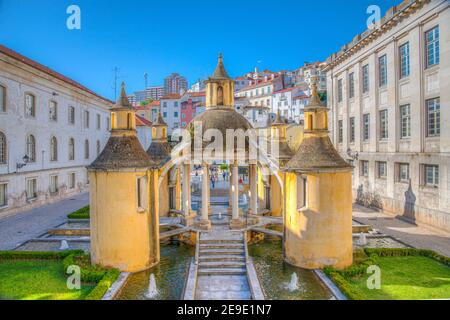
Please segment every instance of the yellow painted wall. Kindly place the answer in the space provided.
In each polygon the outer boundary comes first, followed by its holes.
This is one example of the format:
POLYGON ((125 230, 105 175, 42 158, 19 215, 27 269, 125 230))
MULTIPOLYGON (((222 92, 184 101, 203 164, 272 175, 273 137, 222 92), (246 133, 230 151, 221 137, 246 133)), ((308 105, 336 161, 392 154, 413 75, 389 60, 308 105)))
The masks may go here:
POLYGON ((167 173, 164 177, 161 184, 159 188, 159 213, 160 217, 168 217, 169 215, 170 208, 169 199, 169 173, 167 173))
POLYGON ((330 266, 341 269, 350 266, 352 262, 352 209, 351 172, 345 173, 325 173, 308 175, 308 206, 306 210, 297 210, 297 175, 290 173, 286 173, 286 224, 285 255, 287 263, 307 269, 315 269, 330 266))
MULTIPOLYGON (((282 193, 282 189, 279 181, 275 175, 271 175, 270 179, 271 189, 270 187, 271 199, 271 215, 274 216, 281 216, 282 214, 283 202, 282 193)), ((283 182, 283 176, 284 174, 280 172, 279 174, 281 178, 283 182)))
POLYGON ((303 140, 303 136, 304 128, 302 125, 291 125, 287 127, 286 132, 286 141, 291 150, 295 152, 298 150, 303 140))
POLYGON ((137 177, 146 176, 147 172, 89 172, 90 177, 91 233, 91 254, 92 262, 106 267, 114 267, 126 272, 134 272, 148 269, 159 262, 159 220, 156 214, 150 212, 150 206, 146 208, 145 212, 138 212, 137 203, 137 177))

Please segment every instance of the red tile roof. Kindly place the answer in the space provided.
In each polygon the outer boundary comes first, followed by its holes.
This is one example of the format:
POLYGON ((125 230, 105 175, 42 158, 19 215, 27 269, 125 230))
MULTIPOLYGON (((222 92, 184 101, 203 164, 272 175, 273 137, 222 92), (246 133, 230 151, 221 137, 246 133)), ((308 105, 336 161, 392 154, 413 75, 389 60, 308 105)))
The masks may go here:
POLYGON ((152 126, 152 122, 136 114, 136 126, 152 126))
POLYGON ((160 99, 162 100, 175 99, 180 99, 181 97, 181 95, 179 94, 168 94, 164 96, 160 99))
POLYGON ((86 87, 75 81, 43 65, 20 54, 0 44, 0 53, 10 57, 19 61, 38 70, 56 78, 60 80, 81 90, 93 95, 109 104, 114 104, 114 102, 110 100, 99 95, 86 87))
POLYGON ((192 97, 202 97, 206 96, 206 92, 191 92, 188 94, 192 97))

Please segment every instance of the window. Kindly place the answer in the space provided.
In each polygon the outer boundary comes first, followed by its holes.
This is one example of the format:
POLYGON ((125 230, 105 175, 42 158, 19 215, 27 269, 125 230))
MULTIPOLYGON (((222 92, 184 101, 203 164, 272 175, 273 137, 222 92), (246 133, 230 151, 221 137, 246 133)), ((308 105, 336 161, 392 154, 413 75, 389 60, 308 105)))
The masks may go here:
POLYGON ((163 102, 163 107, 166 108, 167 106, 167 102, 163 102))
POLYGON ((338 123, 338 143, 342 143, 343 141, 343 120, 339 120, 338 123))
POLYGON ((74 123, 75 125, 75 108, 71 106, 68 109, 68 123, 73 125, 74 123))
POLYGON ((399 163, 398 166, 398 181, 401 182, 405 183, 409 183, 410 175, 409 168, 409 164, 405 163, 399 163))
POLYGON ((308 203, 307 202, 308 191, 307 193, 308 186, 307 177, 305 176, 297 176, 297 202, 298 210, 306 208, 308 203))
POLYGON ((99 156, 101 151, 101 145, 99 140, 97 140, 96 145, 96 152, 97 156, 99 156))
POLYGON ((381 179, 385 179, 387 176, 387 163, 385 162, 377 162, 377 177, 381 179))
POLYGON ((368 177, 369 175, 369 162, 364 160, 360 162, 361 170, 361 176, 368 177))
POLYGON ((166 118, 167 116, 167 112, 163 112, 163 118, 166 118))
POLYGON ((31 162, 31 163, 36 161, 36 144, 35 137, 31 134, 27 136, 26 145, 26 155, 27 155, 29 160, 27 161, 31 162))
POLYGON ((35 97, 31 94, 26 94, 25 97, 25 116, 30 117, 35 117, 35 97))
POLYGON ((363 117, 363 139, 364 141, 368 141, 370 137, 370 114, 364 114, 363 117))
POLYGON ((111 120, 108 116, 106 119, 106 127, 108 131, 109 131, 111 127, 110 128, 111 122, 111 120))
POLYGON ((410 64, 409 47, 409 43, 405 43, 404 45, 400 46, 399 51, 400 49, 400 79, 407 77, 410 75, 410 64))
POLYGON ((369 92, 369 65, 364 65, 362 71, 363 69, 363 90, 362 88, 363 93, 365 93, 369 92))
POLYGON ((76 174, 74 173, 69 173, 69 189, 75 189, 76 183, 76 174))
POLYGON ((6 207, 8 205, 7 192, 7 184, 0 184, 0 208, 2 207, 6 207))
POLYGON ((97 126, 97 130, 100 130, 101 128, 101 118, 100 114, 97 114, 96 117, 97 126))
POLYGON ((178 107, 178 102, 174 102, 174 107, 178 107))
POLYGON ((353 72, 349 74, 349 98, 354 98, 355 94, 355 85, 354 74, 353 72))
POLYGON ((144 211, 147 206, 146 195, 146 181, 147 181, 145 177, 141 177, 137 178, 137 203, 138 211, 144 211))
POLYGON ((379 58, 379 86, 382 87, 386 86, 387 84, 387 57, 388 56, 384 55, 383 56, 379 58))
POLYGON ((6 112, 6 89, 5 87, 0 85, 0 112, 6 112))
POLYGON ((435 165, 425 165, 424 168, 425 180, 424 178, 425 184, 426 186, 437 187, 438 187, 439 183, 439 166, 435 165))
POLYGON ((30 179, 26 180, 26 192, 27 200, 32 200, 37 198, 37 181, 34 177, 33 179, 30 179))
POLYGON ((342 102, 343 100, 343 88, 342 79, 339 79, 338 82, 338 102, 342 102))
POLYGON ((388 112, 387 110, 384 110, 380 111, 380 139, 388 139, 388 112))
POLYGON ((426 67, 428 68, 439 64, 440 60, 439 37, 439 26, 437 26, 432 29, 428 31, 425 33, 426 63, 426 67))
POLYGON ((53 194, 57 193, 58 191, 58 177, 57 175, 54 175, 50 176, 50 193, 53 194))
POLYGON ((69 141, 69 160, 71 161, 75 160, 75 142, 74 138, 70 138, 69 141))
POLYGON ((3 134, 5 133, 0 132, 0 164, 6 164, 7 162, 7 145, 6 136, 3 134))
POLYGON ((349 120, 349 131, 350 141, 351 143, 355 142, 355 118, 353 117, 352 116, 349 120))
POLYGON ((178 112, 174 112, 174 117, 178 117, 178 112))
POLYGON ((440 98, 435 98, 426 101, 427 119, 427 135, 430 137, 435 136, 439 136, 440 134, 440 98))
POLYGON ((85 140, 84 149, 85 159, 89 159, 90 155, 89 154, 89 141, 87 140, 85 140))
POLYGON ((84 114, 84 122, 85 128, 89 128, 90 122, 89 124, 90 120, 90 116, 89 111, 85 111, 84 114))
POLYGON ((54 101, 50 101, 49 104, 49 117, 50 121, 57 121, 57 103, 54 101))
POLYGON ((57 138, 55 137, 51 137, 50 146, 50 161, 57 161, 58 156, 57 143, 57 138))
POLYGON ((411 122, 410 105, 402 105, 404 106, 400 106, 400 130, 401 130, 400 134, 402 139, 409 138, 411 134, 411 122))

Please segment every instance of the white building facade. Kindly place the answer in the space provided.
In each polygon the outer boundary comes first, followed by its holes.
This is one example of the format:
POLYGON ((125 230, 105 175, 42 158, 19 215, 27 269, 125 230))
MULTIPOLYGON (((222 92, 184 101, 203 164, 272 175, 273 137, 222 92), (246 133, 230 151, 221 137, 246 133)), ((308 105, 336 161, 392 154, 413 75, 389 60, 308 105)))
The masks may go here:
POLYGON ((177 94, 169 94, 165 96, 160 100, 161 107, 160 108, 163 119, 166 123, 168 127, 168 135, 172 134, 173 130, 181 127, 181 95, 177 94))
POLYGON ((110 123, 109 107, 113 103, 77 83, 7 48, 0 46, 0 216, 8 215, 21 210, 38 206, 86 191, 89 183, 86 168, 103 149, 109 137, 110 123))
POLYGON ((355 199, 359 202, 380 207, 386 211, 419 224, 426 224, 449 231, 450 227, 450 2, 441 0, 405 1, 389 11, 376 29, 359 35, 340 52, 329 57, 327 68, 328 104, 330 111, 330 127, 336 148, 355 165, 353 185, 355 199))
POLYGON ((290 122, 294 122, 300 124, 304 119, 304 108, 308 101, 308 97, 303 90, 299 87, 292 87, 284 90, 273 92, 273 105, 272 112, 276 114, 276 113, 280 112, 281 116, 286 119, 290 122))

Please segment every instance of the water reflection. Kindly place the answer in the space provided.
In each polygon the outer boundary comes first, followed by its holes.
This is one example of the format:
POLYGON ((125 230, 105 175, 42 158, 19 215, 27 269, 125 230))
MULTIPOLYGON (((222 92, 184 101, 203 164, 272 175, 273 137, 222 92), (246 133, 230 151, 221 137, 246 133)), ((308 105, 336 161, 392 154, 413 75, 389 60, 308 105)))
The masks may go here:
POLYGON ((328 300, 333 298, 333 296, 312 271, 294 267, 285 263, 283 259, 281 241, 271 241, 265 240, 263 242, 249 246, 249 252, 253 259, 257 274, 264 291, 266 298, 272 300, 328 300))

